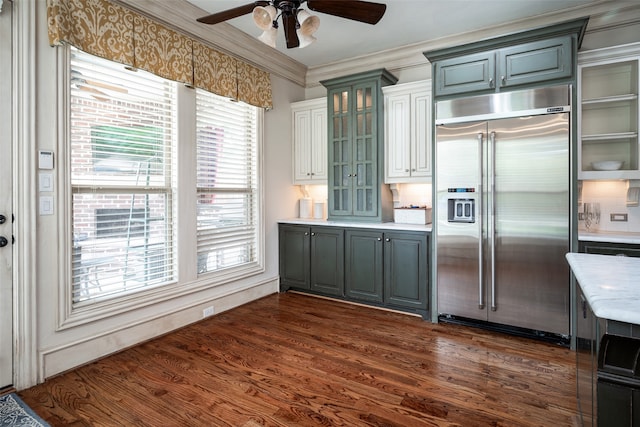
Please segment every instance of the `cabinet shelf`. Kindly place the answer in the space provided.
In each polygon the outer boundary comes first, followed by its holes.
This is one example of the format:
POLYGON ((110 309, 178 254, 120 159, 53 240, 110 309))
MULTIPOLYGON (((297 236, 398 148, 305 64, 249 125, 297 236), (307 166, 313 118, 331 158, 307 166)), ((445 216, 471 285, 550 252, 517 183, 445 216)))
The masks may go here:
POLYGON ((637 94, 622 94, 624 95, 608 96, 602 97, 582 100, 582 109, 595 108, 602 108, 602 104, 607 104, 619 102, 625 102, 637 100, 638 98, 637 94))
POLYGON ((593 134, 589 135, 582 135, 581 140, 582 138, 583 143, 606 143, 611 140, 632 139, 637 138, 638 134, 635 132, 621 132, 619 133, 593 134))

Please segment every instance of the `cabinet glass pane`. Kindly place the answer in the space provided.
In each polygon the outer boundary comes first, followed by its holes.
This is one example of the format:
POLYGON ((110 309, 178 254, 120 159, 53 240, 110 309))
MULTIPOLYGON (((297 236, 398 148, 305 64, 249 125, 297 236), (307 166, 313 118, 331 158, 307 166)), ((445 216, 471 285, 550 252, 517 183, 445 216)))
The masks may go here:
POLYGON ((341 138, 347 138, 348 136, 349 131, 348 120, 348 116, 343 116, 342 119, 341 138))
POLYGON ((638 93, 638 74, 637 61, 630 61, 583 68, 582 73, 583 84, 582 87, 582 101, 602 98, 619 96, 638 93))
POLYGON ((336 92, 333 96, 333 113, 334 115, 339 113, 341 110, 341 94, 337 93, 336 92))
POLYGON ((344 163, 347 163, 351 161, 351 155, 350 144, 346 141, 342 141, 341 146, 342 148, 341 153, 341 157, 340 161, 344 163))
POLYGON ((364 106, 364 94, 362 89, 357 89, 356 94, 356 110, 357 112, 361 112, 363 110, 364 106))
POLYGON ((341 178, 340 185, 344 187, 348 186, 350 177, 349 175, 350 171, 350 166, 345 164, 341 168, 341 178))
POLYGON ((348 189, 343 189, 342 191, 341 189, 342 200, 340 205, 340 209, 342 210, 346 210, 349 205, 349 193, 348 189))
POLYGON ((339 116, 337 116, 333 118, 333 137, 334 139, 342 137, 341 136, 341 132, 342 132, 341 128, 341 124, 342 122, 339 116))

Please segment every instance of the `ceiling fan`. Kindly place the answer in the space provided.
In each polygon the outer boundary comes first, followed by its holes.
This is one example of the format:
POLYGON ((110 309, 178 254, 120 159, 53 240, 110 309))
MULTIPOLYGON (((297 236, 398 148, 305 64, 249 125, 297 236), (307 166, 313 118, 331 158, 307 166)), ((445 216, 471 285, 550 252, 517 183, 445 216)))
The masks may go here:
POLYGON ((265 32, 258 38, 265 43, 275 47, 275 39, 278 26, 278 17, 282 18, 287 48, 304 47, 316 40, 313 34, 319 26, 319 18, 310 14, 300 7, 305 3, 310 10, 374 25, 382 18, 386 10, 386 4, 355 0, 272 0, 268 1, 255 1, 249 4, 237 7, 196 19, 200 23, 215 24, 247 14, 252 13, 256 25, 265 32))

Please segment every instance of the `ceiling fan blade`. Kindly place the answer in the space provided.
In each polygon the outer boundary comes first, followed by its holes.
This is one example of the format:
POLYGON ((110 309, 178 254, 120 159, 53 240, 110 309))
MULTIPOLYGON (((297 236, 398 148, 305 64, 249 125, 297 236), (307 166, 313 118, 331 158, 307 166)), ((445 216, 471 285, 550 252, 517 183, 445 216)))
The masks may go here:
POLYGON ((296 32, 296 19, 294 15, 290 13, 283 13, 282 16, 284 31, 287 47, 288 48, 293 48, 298 47, 300 43, 298 36, 296 32))
POLYGON ((307 0, 307 4, 308 8, 314 11, 371 24, 376 24, 383 16, 386 10, 386 5, 367 1, 347 0, 307 0))
POLYGON ((207 24, 215 24, 231 19, 247 14, 251 13, 256 6, 265 6, 270 3, 267 1, 256 1, 249 4, 230 9, 199 18, 196 21, 207 24))

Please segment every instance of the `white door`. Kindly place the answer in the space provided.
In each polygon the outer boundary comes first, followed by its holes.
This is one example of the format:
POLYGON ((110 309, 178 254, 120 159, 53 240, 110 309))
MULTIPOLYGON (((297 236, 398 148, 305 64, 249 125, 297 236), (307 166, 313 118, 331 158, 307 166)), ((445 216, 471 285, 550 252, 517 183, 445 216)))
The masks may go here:
POLYGON ((12 83, 12 36, 11 1, 0 1, 2 8, 0 15, 0 110, 2 114, 2 125, 0 125, 0 389, 13 384, 13 354, 12 273, 12 133, 12 93, 11 89, 12 83))

